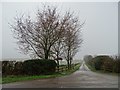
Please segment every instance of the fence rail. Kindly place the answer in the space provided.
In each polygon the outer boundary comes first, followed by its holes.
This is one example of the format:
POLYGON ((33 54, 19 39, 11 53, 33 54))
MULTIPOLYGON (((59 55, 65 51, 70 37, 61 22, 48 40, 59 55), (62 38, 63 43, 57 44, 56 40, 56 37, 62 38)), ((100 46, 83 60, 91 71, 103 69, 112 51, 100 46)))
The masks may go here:
MULTIPOLYGON (((67 65, 63 66, 59 66, 59 68, 56 67, 56 72, 61 72, 68 71, 68 69, 67 65)), ((75 66, 77 66, 73 64, 71 67, 71 69, 74 69, 75 66)))

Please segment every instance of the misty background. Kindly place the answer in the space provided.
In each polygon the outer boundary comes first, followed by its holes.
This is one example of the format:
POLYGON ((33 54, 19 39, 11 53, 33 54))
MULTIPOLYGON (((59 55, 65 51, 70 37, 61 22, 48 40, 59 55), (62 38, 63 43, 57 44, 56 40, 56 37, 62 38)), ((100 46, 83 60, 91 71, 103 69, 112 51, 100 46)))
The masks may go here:
MULTIPOLYGON (((79 51, 74 58, 78 60, 81 59, 83 59, 84 55, 117 55, 118 53, 118 3, 116 2, 74 2, 76 3, 70 2, 59 2, 57 3, 45 3, 57 6, 58 6, 59 11, 62 13, 63 13, 68 10, 74 11, 79 17, 81 21, 82 22, 86 21, 82 31, 82 33, 83 43, 79 50, 79 51)), ((1 8, 2 6, 2 26, 0 26, 1 29, 2 27, 2 31, 0 31, 1 34, 2 32, 2 42, 0 39, 0 47, 2 47, 2 51, 0 54, 2 54, 2 56, 0 58, 4 59, 9 58, 29 58, 29 56, 21 53, 17 49, 18 47, 16 43, 16 39, 13 38, 13 34, 12 34, 10 26, 8 23, 12 23, 11 24, 14 22, 14 18, 16 15, 23 14, 29 15, 30 14, 34 19, 37 9, 42 7, 42 3, 32 2, 33 3, 27 2, 20 2, 22 3, 14 2, 3 2, 1 8)))

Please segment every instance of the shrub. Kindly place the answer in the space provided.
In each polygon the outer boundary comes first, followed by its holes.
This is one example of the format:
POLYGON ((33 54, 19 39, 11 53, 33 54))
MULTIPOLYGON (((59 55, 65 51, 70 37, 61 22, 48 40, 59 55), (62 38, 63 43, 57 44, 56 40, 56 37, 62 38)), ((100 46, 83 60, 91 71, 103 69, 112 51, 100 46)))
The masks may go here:
POLYGON ((14 66, 15 61, 3 61, 2 64, 2 76, 10 75, 13 74, 14 66))
POLYGON ((104 71, 114 72, 113 71, 113 67, 115 64, 113 59, 109 57, 108 59, 107 57, 105 61, 104 61, 102 66, 104 71))
POLYGON ((32 59, 34 60, 29 60, 22 62, 8 61, 2 61, 2 74, 3 76, 14 75, 34 75, 47 74, 51 74, 55 72, 56 68, 56 62, 54 60, 50 60, 38 59, 32 59))
POLYGON ((114 60, 113 72, 120 73, 120 60, 114 60))
POLYGON ((96 70, 102 70, 110 72, 120 73, 120 60, 117 58, 113 58, 109 56, 97 56, 95 57, 91 60, 85 60, 86 63, 90 65, 90 66, 96 70))
POLYGON ((39 59, 35 59, 33 60, 28 60, 23 63, 23 70, 24 74, 30 75, 34 75, 47 74, 51 74, 55 72, 56 66, 56 62, 52 60, 47 60, 39 59))
POLYGON ((23 62, 16 62, 14 66, 13 74, 15 75, 19 75, 23 74, 23 62))
POLYGON ((101 70, 105 61, 110 59, 110 57, 108 56, 95 56, 97 57, 93 58, 96 71, 97 70, 101 70))

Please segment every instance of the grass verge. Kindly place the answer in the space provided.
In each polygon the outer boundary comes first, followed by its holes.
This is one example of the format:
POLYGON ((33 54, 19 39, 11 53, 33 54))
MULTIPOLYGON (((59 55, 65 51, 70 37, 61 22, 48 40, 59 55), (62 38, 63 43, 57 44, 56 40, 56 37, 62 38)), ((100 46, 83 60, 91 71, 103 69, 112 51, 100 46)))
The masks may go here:
POLYGON ((36 76, 38 75, 32 76, 11 76, 3 77, 2 80, 2 84, 10 83, 14 82, 25 81, 30 80, 43 79, 52 78, 59 77, 71 74, 72 73, 79 69, 79 68, 81 64, 77 64, 74 68, 74 69, 69 70, 62 72, 59 73, 55 73, 51 75, 42 75, 36 76))
POLYGON ((87 67, 92 71, 96 72, 97 70, 91 66, 87 63, 86 62, 87 67))

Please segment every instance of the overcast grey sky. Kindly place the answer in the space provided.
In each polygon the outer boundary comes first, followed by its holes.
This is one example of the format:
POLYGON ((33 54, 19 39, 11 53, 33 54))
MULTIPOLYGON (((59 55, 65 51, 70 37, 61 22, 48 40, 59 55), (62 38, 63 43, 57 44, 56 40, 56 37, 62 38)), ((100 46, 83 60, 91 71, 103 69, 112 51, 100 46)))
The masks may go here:
MULTIPOLYGON (((73 3, 67 2, 62 3, 58 2, 60 3, 50 3, 56 5, 61 9, 59 10, 63 13, 67 10, 75 11, 79 16, 81 21, 87 20, 86 21, 86 22, 82 32, 82 37, 84 41, 81 48, 80 47, 79 51, 75 57, 76 59, 80 59, 84 57, 82 56, 89 54, 93 55, 104 54, 114 55, 118 53, 118 3, 116 2, 77 2, 73 3)), ((29 56, 27 56, 22 54, 15 48, 18 48, 15 42, 17 41, 13 38, 11 30, 8 23, 10 23, 13 21, 13 17, 17 15, 15 14, 20 14, 24 13, 29 14, 33 17, 36 15, 34 15, 38 7, 40 8, 41 7, 41 3, 33 3, 35 2, 29 3, 25 2, 21 3, 11 3, 7 2, 9 3, 2 3, 2 50, 2 58, 25 58, 29 56)))

